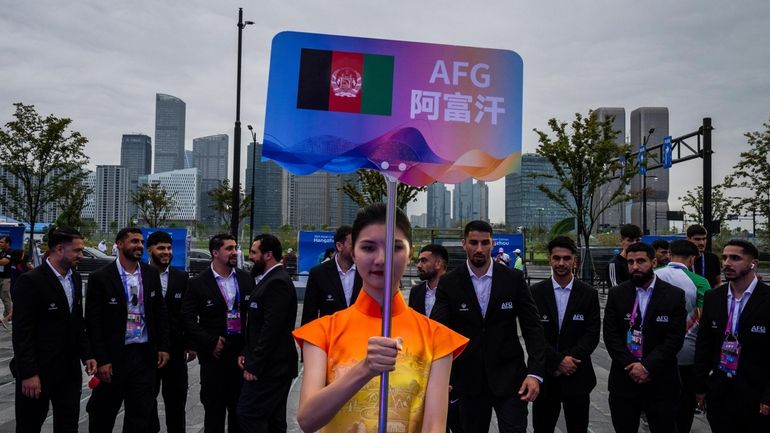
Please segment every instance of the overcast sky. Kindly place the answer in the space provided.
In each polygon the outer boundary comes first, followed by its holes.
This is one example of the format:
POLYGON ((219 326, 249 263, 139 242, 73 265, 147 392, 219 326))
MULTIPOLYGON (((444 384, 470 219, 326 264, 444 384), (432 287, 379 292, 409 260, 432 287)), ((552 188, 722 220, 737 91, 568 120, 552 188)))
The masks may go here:
MULTIPOLYGON (((625 107, 627 114, 641 106, 667 106, 670 112, 670 134, 676 137, 696 130, 704 117, 713 117, 716 184, 731 170, 739 151, 746 148, 743 133, 760 129, 770 116, 770 5, 766 0, 726 1, 477 1, 275 1, 245 2, 193 0, 177 1, 146 0, 123 2, 80 0, 75 2, 0 0, 0 124, 10 120, 14 101, 36 105, 40 113, 73 118, 73 127, 90 139, 86 149, 92 164, 118 164, 121 134, 140 131, 154 138, 155 93, 167 93, 183 99, 187 105, 186 148, 192 148, 192 138, 221 133, 233 135, 237 38, 237 8, 243 5, 245 19, 257 22, 244 30, 242 106, 243 148, 250 139, 245 125, 252 124, 261 142, 271 38, 280 31, 289 30, 515 50, 524 59, 523 151, 534 152, 538 143, 532 128, 545 129, 549 117, 570 121, 575 113, 602 106, 625 107)), ((677 165, 671 175, 671 209, 679 209, 678 196, 701 182, 700 160, 677 165)), ((492 221, 504 220, 503 179, 490 185, 492 221)), ((424 199, 410 213, 424 212, 424 199)))

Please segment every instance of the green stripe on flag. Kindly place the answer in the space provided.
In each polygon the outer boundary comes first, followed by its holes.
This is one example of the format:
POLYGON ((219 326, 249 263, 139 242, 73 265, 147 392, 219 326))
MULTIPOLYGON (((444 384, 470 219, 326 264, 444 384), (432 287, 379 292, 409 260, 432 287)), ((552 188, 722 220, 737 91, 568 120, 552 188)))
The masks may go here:
POLYGON ((393 80, 394 60, 394 56, 376 55, 365 54, 364 58, 361 113, 383 115, 391 115, 392 111, 392 96, 393 80))

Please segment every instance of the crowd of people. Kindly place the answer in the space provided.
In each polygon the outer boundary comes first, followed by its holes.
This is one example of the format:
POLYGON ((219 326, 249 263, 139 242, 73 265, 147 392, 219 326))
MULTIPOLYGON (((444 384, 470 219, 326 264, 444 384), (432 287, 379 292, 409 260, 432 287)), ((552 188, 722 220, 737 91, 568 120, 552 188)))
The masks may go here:
POLYGON ((419 280, 405 300, 398 285, 412 254, 411 226, 403 212, 396 211, 392 270, 386 269, 386 206, 374 204, 360 211, 353 225, 339 227, 334 236, 335 254, 309 271, 299 329, 294 329, 299 300, 284 259, 292 255, 271 233, 256 236, 249 247, 250 272, 239 269, 236 239, 225 233, 210 238, 211 266, 193 278, 169 265, 174 254, 170 235, 158 230, 145 239, 139 229, 123 228, 116 236, 117 261, 89 275, 86 293, 76 268, 84 247, 83 235, 72 229, 53 227, 48 234, 48 250, 44 263, 18 276, 14 292, 12 372, 16 378, 16 431, 39 432, 52 406, 55 432, 77 432, 83 370, 89 376, 88 426, 90 433, 112 432, 121 404, 125 409, 123 432, 159 432, 158 398, 162 395, 168 432, 185 432, 189 362, 198 359, 205 432, 285 432, 287 399, 301 359, 304 364, 297 419, 303 432, 368 432, 377 430, 380 375, 389 371, 388 432, 488 432, 493 410, 501 432, 526 432, 531 405, 534 432, 553 432, 563 409, 568 433, 588 432, 591 394, 598 383, 591 358, 602 337, 611 361, 608 384, 610 413, 615 432, 636 433, 643 415, 652 432, 690 432, 696 407, 704 410, 713 432, 770 432, 770 334, 770 288, 757 277, 758 250, 743 239, 726 242, 720 258, 706 251, 707 232, 700 225, 687 228, 687 239, 650 245, 641 242, 641 229, 631 225, 620 228, 621 251, 611 260, 608 277, 612 283, 602 312, 598 290, 573 275, 578 249, 570 237, 554 237, 547 246, 551 277, 529 287, 520 268, 508 266, 512 258, 494 246, 492 226, 483 221, 472 221, 464 227, 462 245, 468 259, 450 272, 448 251, 441 245, 427 244, 417 254, 419 280), (392 329, 389 337, 381 336, 382 308, 391 292, 392 329), (140 263, 145 247, 149 253, 150 263, 140 263))

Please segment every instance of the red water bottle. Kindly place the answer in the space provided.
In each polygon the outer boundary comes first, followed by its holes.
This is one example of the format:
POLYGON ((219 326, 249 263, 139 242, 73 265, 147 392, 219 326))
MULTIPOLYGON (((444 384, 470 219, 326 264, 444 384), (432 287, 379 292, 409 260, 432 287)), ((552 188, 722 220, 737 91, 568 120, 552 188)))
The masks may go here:
POLYGON ((100 379, 95 375, 89 380, 88 385, 88 387, 93 390, 94 389, 100 384, 100 379))

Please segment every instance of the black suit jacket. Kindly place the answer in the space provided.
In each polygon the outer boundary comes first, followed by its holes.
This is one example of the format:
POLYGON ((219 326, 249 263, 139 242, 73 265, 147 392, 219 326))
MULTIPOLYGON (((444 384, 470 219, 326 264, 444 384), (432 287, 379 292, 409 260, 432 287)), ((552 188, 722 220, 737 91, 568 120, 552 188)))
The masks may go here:
POLYGON ((643 355, 641 362, 651 375, 651 382, 640 385, 635 383, 624 369, 627 365, 639 361, 631 355, 626 345, 631 313, 636 297, 636 287, 631 280, 610 289, 605 309, 603 328, 605 346, 612 360, 608 386, 610 392, 632 395, 645 390, 650 390, 657 395, 666 396, 677 395, 680 384, 678 369, 677 354, 683 345, 686 323, 685 299, 683 290, 657 278, 647 307, 642 329, 643 341, 643 355))
MULTIPOLYGON (((113 364, 123 358, 127 317, 127 304, 125 288, 116 264, 112 262, 89 275, 86 297, 85 315, 87 331, 91 343, 91 347, 98 365, 113 364)), ((145 324, 148 334, 148 342, 152 352, 169 352, 170 348, 168 318, 158 271, 146 264, 140 262, 143 293, 145 324)))
POLYGON ((591 355, 598 345, 601 327, 600 307, 597 289, 580 281, 574 280, 560 332, 558 314, 552 280, 549 278, 531 286, 532 294, 540 314, 540 318, 544 331, 546 343, 545 350, 545 361, 547 373, 545 380, 546 384, 552 383, 566 395, 586 395, 596 386, 596 379, 591 360, 591 355), (553 377, 565 356, 571 356, 582 361, 573 375, 553 377))
MULTIPOLYGON (((304 301, 301 323, 303 325, 319 317, 333 314, 338 311, 348 308, 346 301, 342 284, 339 276, 335 259, 331 259, 314 267, 310 271, 304 296, 304 301)), ((354 278, 353 292, 351 298, 351 305, 355 302, 362 286, 362 280, 357 271, 354 278)))
MULTIPOLYGON (((227 336, 227 307, 216 281, 212 270, 210 266, 188 282, 188 288, 183 298, 181 313, 185 333, 198 353, 199 358, 204 362, 213 359, 213 352, 219 336, 226 337, 228 348, 241 353, 243 346, 243 335, 237 336, 227 336)), ((248 272, 235 268, 240 298, 241 327, 242 333, 245 328, 245 317, 250 295, 254 287, 254 281, 248 272)))
POLYGON ((189 278, 188 273, 171 267, 169 267, 169 276, 167 290, 164 299, 167 308, 170 336, 170 343, 172 356, 179 356, 186 349, 191 348, 191 344, 185 339, 181 315, 181 308, 184 295, 186 291, 189 278))
POLYGON ((298 357, 292 333, 296 321, 297 309, 297 301, 296 290, 286 269, 282 266, 277 266, 269 271, 260 281, 252 293, 247 314, 244 352, 245 360, 245 369, 260 379, 267 378, 288 379, 296 377, 298 373, 297 365, 298 357))
POLYGON ((426 291, 427 281, 422 282, 413 286, 410 290, 408 305, 415 310, 421 314, 426 315, 425 295, 426 291))
POLYGON ((759 281, 740 315, 738 325, 738 339, 741 345, 741 349, 737 373, 734 379, 729 379, 718 367, 722 343, 724 339, 727 320, 727 283, 706 293, 696 344, 695 367, 696 393, 709 393, 709 399, 721 397, 741 400, 746 407, 755 412, 759 403, 770 404, 770 370, 769 366, 770 354, 770 286, 759 281), (734 391, 728 393, 726 385, 730 381, 734 381, 734 391))
POLYGON ((544 338, 536 307, 522 272, 494 263, 492 282, 486 317, 484 318, 466 265, 461 265, 441 278, 437 291, 436 300, 431 317, 471 340, 462 355, 453 363, 451 382, 459 397, 480 395, 485 389, 483 379, 486 374, 487 386, 494 396, 502 397, 516 395, 527 373, 544 377, 544 338), (517 333, 517 318, 526 344, 528 360, 526 365, 517 333))
POLYGON ((77 379, 81 377, 80 362, 92 357, 83 319, 82 300, 82 281, 79 273, 73 271, 73 308, 71 312, 64 289, 53 271, 46 262, 36 268, 23 274, 18 278, 15 293, 12 341, 14 357, 11 363, 11 371, 19 381, 39 374, 44 380, 77 379))

